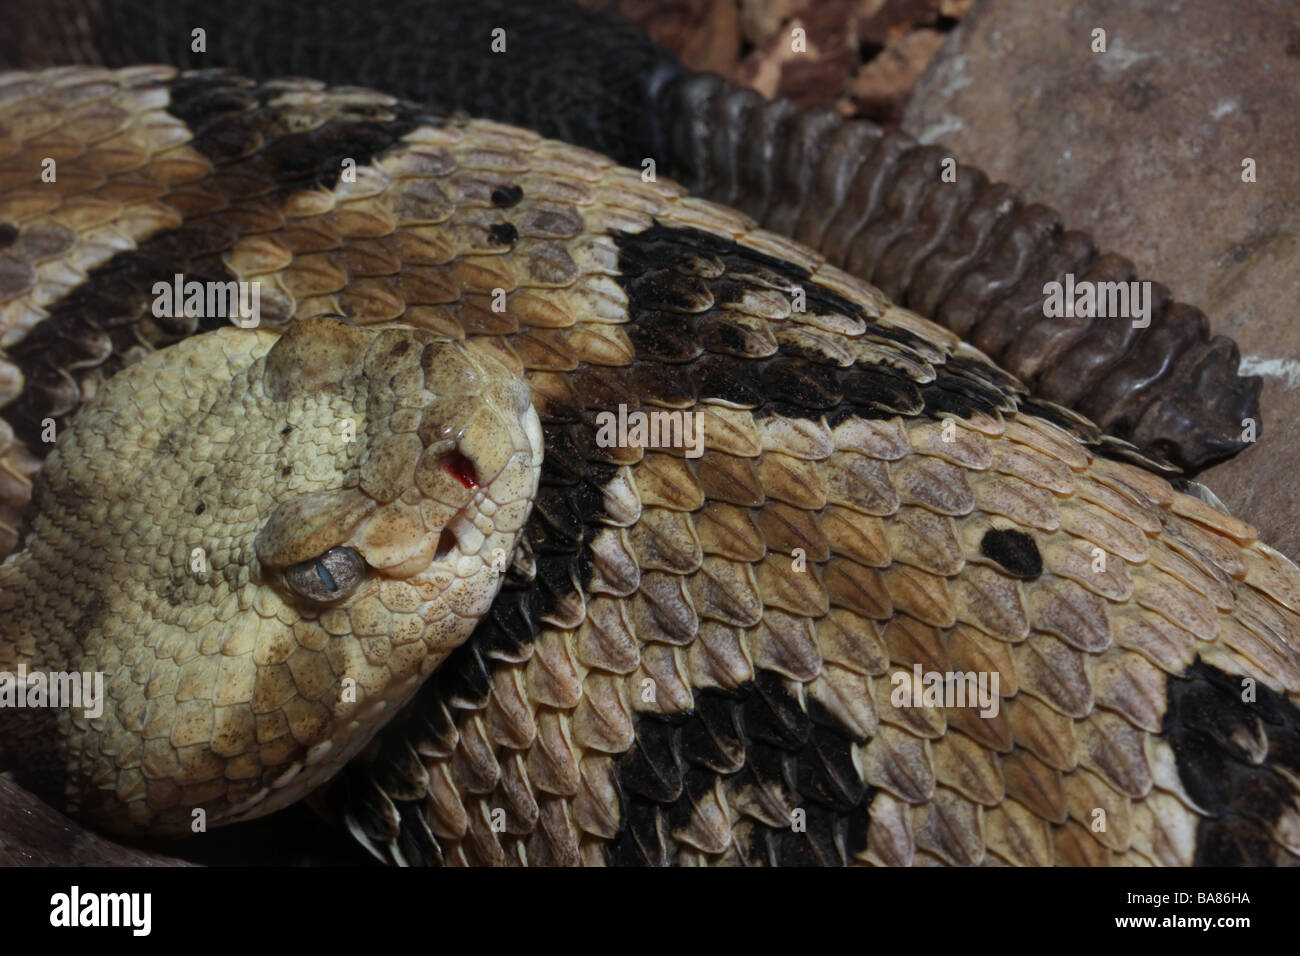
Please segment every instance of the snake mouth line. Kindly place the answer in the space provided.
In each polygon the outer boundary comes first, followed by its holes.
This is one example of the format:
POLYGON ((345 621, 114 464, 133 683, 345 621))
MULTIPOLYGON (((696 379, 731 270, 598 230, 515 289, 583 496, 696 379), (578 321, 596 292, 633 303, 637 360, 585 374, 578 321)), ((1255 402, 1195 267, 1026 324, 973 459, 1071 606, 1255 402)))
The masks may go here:
POLYGON ((479 554, 488 539, 469 516, 482 512, 483 503, 492 501, 487 487, 476 486, 474 492, 466 503, 454 512, 444 525, 439 534, 433 557, 433 562, 444 561, 456 551, 465 556, 478 555, 486 560, 491 556, 479 554))
POLYGON ((434 560, 439 561, 444 560, 457 545, 459 539, 455 532, 449 526, 444 528, 439 537, 438 543, 434 553, 434 560))
POLYGON ((471 499, 453 515, 441 531, 434 555, 434 561, 444 560, 459 543, 462 537, 453 527, 458 521, 464 521, 470 507, 479 505, 481 499, 488 497, 481 487, 477 467, 472 459, 467 456, 457 448, 452 448, 443 455, 443 467, 467 489, 473 492, 471 499))
POLYGON ((455 448, 444 456, 446 470, 463 483, 471 493, 469 499, 449 516, 437 534, 437 540, 431 560, 431 565, 459 560, 457 554, 462 558, 477 557, 486 564, 500 565, 501 555, 486 549, 490 536, 475 523, 472 516, 482 514, 490 515, 499 506, 491 494, 492 484, 499 475, 483 480, 473 460, 455 448))

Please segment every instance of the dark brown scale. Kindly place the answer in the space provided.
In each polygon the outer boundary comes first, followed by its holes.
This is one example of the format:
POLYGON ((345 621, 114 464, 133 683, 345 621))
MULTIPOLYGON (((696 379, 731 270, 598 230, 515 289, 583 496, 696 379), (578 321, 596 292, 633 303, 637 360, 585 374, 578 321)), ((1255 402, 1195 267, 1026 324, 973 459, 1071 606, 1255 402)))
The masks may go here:
POLYGON ((542 603, 553 607, 576 592, 585 593, 585 583, 590 577, 591 566, 589 557, 582 554, 569 553, 560 558, 540 562, 536 580, 544 594, 542 603))
MULTIPOLYGON (((861 779, 854 765, 851 750, 853 742, 832 722, 831 727, 815 723, 808 742, 799 754, 796 772, 796 790, 802 797, 819 803, 840 813, 847 813, 860 806, 869 788, 861 779)), ((810 711, 818 704, 813 700, 810 711)))
MULTIPOLYGON (((1051 400, 1076 407, 1113 432, 1194 472, 1241 451, 1241 419, 1259 420, 1259 378, 1237 375, 1238 352, 1228 340, 1211 336, 1199 310, 1156 302, 1148 330, 1131 330, 1129 322, 1097 319, 1082 332, 1077 323, 1054 324, 1041 316, 1042 285, 1087 267, 1095 252, 1084 234, 1064 232, 1058 217, 1044 206, 1023 206, 1010 187, 989 183, 977 170, 959 166, 957 184, 941 183, 930 166, 934 152, 901 134, 884 135, 861 121, 840 121, 845 129, 867 128, 855 137, 819 122, 792 122, 788 103, 763 103, 753 91, 737 89, 718 77, 686 75, 665 87, 661 109, 674 120, 669 135, 675 165, 669 172, 699 194, 729 202, 744 193, 743 208, 766 226, 785 229, 791 218, 787 207, 776 217, 771 197, 796 194, 806 207, 796 218, 795 235, 841 266, 881 286, 895 301, 937 319, 962 335, 974 331, 976 343, 1051 400), (752 175, 757 167, 783 168, 787 158, 803 158, 793 184, 777 175, 752 175), (836 148, 849 141, 858 149, 836 148)), ((1101 256, 1100 261, 1132 265, 1114 256, 1101 256)))
POLYGON ((584 528, 584 518, 565 489, 550 485, 541 486, 533 506, 541 519, 535 523, 538 529, 544 529, 536 538, 530 537, 530 543, 542 553, 566 553, 575 551, 581 541, 584 528))
POLYGON ((741 726, 741 704, 736 695, 718 691, 697 694, 694 712, 683 726, 681 740, 683 758, 694 767, 705 768, 719 774, 732 774, 745 764, 746 742, 741 726))
POLYGON ((1028 396, 1020 398, 1020 408, 1061 428, 1075 437, 1083 443, 1091 445, 1100 442, 1104 436, 1100 429, 1091 422, 1057 405, 1028 396))
POLYGON ((609 863, 616 866, 667 866, 671 864, 670 848, 672 843, 666 821, 660 807, 650 801, 628 801, 626 808, 626 823, 618 839, 611 841, 607 856, 609 863))
POLYGON ((667 806, 664 816, 671 832, 688 827, 695 808, 707 799, 716 779, 716 775, 705 769, 688 767, 682 777, 683 785, 680 795, 667 806))
MULTIPOLYGON (((456 733, 455 725, 446 702, 435 696, 420 696, 413 701, 412 712, 412 722, 414 730, 411 740, 418 747, 425 746, 430 750, 448 752, 452 747, 456 733)), ((509 603, 518 606, 522 603, 516 600, 509 603)), ((517 589, 512 591, 512 596, 517 596, 517 589)))
POLYGON ((357 777, 349 789, 350 812, 368 838, 376 845, 385 845, 398 834, 400 827, 400 815, 398 809, 372 776, 357 777))
POLYGON ((406 813, 402 815, 401 823, 396 843, 403 860, 410 866, 432 866, 441 865, 443 859, 441 847, 423 815, 406 813))
POLYGON ((884 370, 853 370, 843 376, 846 404, 826 418, 832 426, 855 413, 874 419, 890 418, 899 414, 910 415, 919 413, 926 405, 919 387, 911 380, 884 370))
POLYGON ((844 866, 847 862, 844 846, 848 827, 846 821, 815 805, 806 809, 805 832, 790 830, 770 830, 765 833, 772 865, 786 867, 813 867, 844 866))
POLYGON ((1023 385, 998 367, 963 357, 948 357, 942 368, 944 373, 969 381, 989 393, 988 401, 995 401, 1000 409, 1007 411, 1011 410, 1015 404, 1011 397, 1016 395, 1022 406, 1025 400, 1023 385))
POLYGON ((694 363, 690 371, 691 381, 697 394, 704 393, 720 400, 746 407, 758 407, 763 401, 762 386, 758 376, 761 370, 757 367, 758 363, 734 359, 725 354, 706 356, 694 363))
POLYGON ((709 352, 745 358, 754 358, 763 355, 767 347, 767 339, 752 330, 738 325, 724 317, 709 316, 701 320, 698 327, 701 345, 709 352))
POLYGON ((1294 783, 1280 775, 1273 765, 1260 765, 1240 744, 1255 739, 1262 733, 1267 737, 1269 757, 1285 759, 1284 767, 1293 774, 1300 770, 1300 712, 1294 703, 1261 684, 1250 682, 1256 699, 1243 703, 1245 681, 1198 660, 1187 672, 1166 682, 1167 707, 1161 731, 1174 752, 1180 776, 1191 799, 1211 814, 1198 822, 1196 865, 1277 865, 1281 851, 1269 834, 1273 832, 1283 811, 1292 801, 1294 783))
POLYGON ((994 418, 1000 409, 1013 410, 1005 407, 1007 399, 990 387, 970 379, 946 373, 942 368, 936 370, 936 380, 921 387, 920 392, 928 413, 933 416, 945 411, 968 419, 975 411, 994 418))
POLYGON ((631 800, 638 798, 660 804, 670 804, 679 799, 683 791, 683 770, 680 757, 680 728, 658 714, 639 722, 636 742, 618 761, 618 775, 622 791, 631 800))
POLYGON ((787 750, 799 749, 807 740, 811 729, 811 720, 795 698, 785 687, 783 679, 775 673, 764 671, 757 674, 753 683, 754 692, 746 695, 744 712, 746 733, 752 739, 769 743, 787 750))
MULTIPOLYGON (((484 659, 481 647, 472 636, 470 641, 458 648, 457 653, 447 659, 438 671, 436 690, 427 686, 421 689, 421 695, 445 696, 452 704, 468 705, 475 709, 481 709, 486 705, 491 686, 490 669, 484 659)), ((535 588, 529 594, 541 594, 535 588)))
POLYGON ((573 430, 555 421, 543 427, 545 446, 549 450, 554 449, 555 462, 549 477, 554 485, 569 486, 576 484, 582 480, 585 465, 580 447, 574 439, 573 430))
POLYGON ((827 375, 828 370, 798 358, 771 360, 765 363, 760 378, 764 396, 768 402, 785 404, 802 409, 805 415, 820 410, 829 410, 838 406, 843 399, 843 393, 837 386, 836 380, 827 375))
POLYGON ((476 634, 483 652, 493 659, 514 661, 526 659, 530 651, 531 635, 535 634, 537 625, 530 615, 528 603, 515 599, 494 602, 489 618, 476 634))
MULTIPOLYGON (((699 355, 703 348, 694 335, 696 323, 693 317, 666 311, 644 314, 645 321, 628 327, 628 335, 639 356, 648 361, 657 361, 678 364, 687 362, 699 355)), ((631 293, 652 295, 661 290, 643 286, 631 293)))
MULTIPOLYGON (((751 735, 747 755, 746 765, 737 776, 737 783, 742 788, 748 785, 767 789, 776 796, 776 801, 787 812, 776 821, 782 825, 789 819, 787 813, 796 808, 794 789, 794 754, 802 745, 802 740, 790 741, 786 747, 757 735, 751 735)), ((752 691, 746 698, 746 727, 763 705, 762 699, 752 691)), ((756 683, 765 676, 760 673, 756 678, 756 683)))
POLYGON ((375 777, 377 784, 393 801, 413 801, 422 798, 427 791, 428 775, 419 757, 406 740, 388 738, 383 748, 375 777))
MULTIPOLYGON (((597 366, 582 366, 573 373, 572 379, 575 396, 581 396, 580 401, 587 408, 606 408, 637 402, 639 392, 631 380, 632 369, 625 367, 613 368, 597 366)), ((574 404, 574 408, 558 407, 556 402, 550 402, 546 410, 548 420, 576 422, 583 420, 583 411, 574 404)))

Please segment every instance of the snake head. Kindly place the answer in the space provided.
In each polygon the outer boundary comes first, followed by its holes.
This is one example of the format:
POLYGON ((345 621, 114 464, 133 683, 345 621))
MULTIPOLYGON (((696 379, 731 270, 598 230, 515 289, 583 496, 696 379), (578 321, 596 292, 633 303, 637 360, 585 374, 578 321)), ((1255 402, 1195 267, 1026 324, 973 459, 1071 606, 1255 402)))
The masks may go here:
POLYGON ((168 834, 259 816, 296 800, 341 768, 410 697, 490 609, 536 496, 543 436, 527 384, 485 343, 445 340, 406 326, 366 328, 323 317, 296 321, 285 334, 224 328, 159 351, 113 377, 62 436, 40 477, 40 515, 24 553, 6 569, 5 601, 13 613, 0 623, 0 646, 32 647, 21 635, 48 635, 30 666, 103 674, 103 713, 69 711, 24 737, 26 781, 72 814, 120 833, 168 834))
MULTIPOLYGON (((262 387, 268 398, 310 412, 282 433, 303 469, 279 475, 283 493, 253 542, 261 582, 278 619, 293 618, 265 662, 282 658, 295 684, 303 720, 288 719, 303 752, 280 772, 295 782, 288 794, 268 793, 231 812, 231 820, 264 812, 266 802, 281 805, 327 777, 358 751, 456 647, 465 641, 492 604, 536 494, 543 438, 528 386, 485 345, 445 341, 406 327, 371 331, 325 317, 297 322, 266 356, 262 387), (325 454, 341 467, 313 470, 311 448, 352 443, 351 455, 325 454), (351 397, 351 415, 319 415, 322 397, 329 405, 340 392, 351 397)), ((262 709, 260 673, 249 700, 255 713, 262 709)), ((272 692, 280 683, 271 676, 265 686, 272 692)))

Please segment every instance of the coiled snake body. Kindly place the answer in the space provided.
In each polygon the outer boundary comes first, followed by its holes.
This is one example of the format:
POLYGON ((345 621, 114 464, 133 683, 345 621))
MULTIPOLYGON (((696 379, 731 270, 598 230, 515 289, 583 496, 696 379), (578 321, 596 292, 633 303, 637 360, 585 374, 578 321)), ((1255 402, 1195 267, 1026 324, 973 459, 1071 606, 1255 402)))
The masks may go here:
POLYGON ((0 76, 0 476, 0 537, 13 554, 0 569, 0 667, 104 673, 105 712, 0 710, 0 754, 19 779, 68 812, 121 835, 188 832, 198 808, 211 826, 268 812, 334 778, 319 801, 377 856, 407 863, 1284 863, 1300 855, 1299 571, 1243 523, 1161 478, 1162 464, 1027 390, 967 344, 748 218, 576 148, 501 124, 441 115, 368 90, 142 67, 118 71, 78 68, 0 76), (233 328, 225 315, 159 315, 156 282, 258 283, 258 328, 233 328), (681 441, 605 440, 606 413, 676 415, 681 441), (934 674, 949 691, 970 675, 971 697, 932 696, 934 674))

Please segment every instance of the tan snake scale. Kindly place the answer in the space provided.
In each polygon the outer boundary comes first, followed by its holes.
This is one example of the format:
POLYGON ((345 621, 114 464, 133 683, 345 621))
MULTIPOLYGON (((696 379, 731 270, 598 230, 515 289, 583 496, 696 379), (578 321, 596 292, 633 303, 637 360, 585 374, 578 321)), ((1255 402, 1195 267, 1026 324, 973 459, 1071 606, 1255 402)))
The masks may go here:
POLYGON ((375 92, 141 67, 0 74, 0 554, 0 669, 103 671, 105 712, 0 710, 2 767, 68 814, 125 837, 188 832, 198 807, 212 826, 279 809, 348 767, 318 803, 380 858, 409 863, 649 863, 1092 864, 1293 863, 1300 858, 1300 572, 1240 521, 1171 485, 1166 470, 1072 413, 1038 401, 970 346, 742 215, 575 147, 501 124, 433 115, 375 92), (150 288, 176 273, 260 283, 261 323, 255 330, 155 318, 150 288), (704 454, 596 443, 596 414, 616 407, 698 413, 704 454), (920 671, 997 674, 999 706, 897 706, 890 692, 920 671), (339 176, 340 157, 355 159, 355 180, 339 176))

